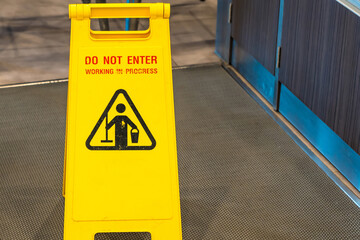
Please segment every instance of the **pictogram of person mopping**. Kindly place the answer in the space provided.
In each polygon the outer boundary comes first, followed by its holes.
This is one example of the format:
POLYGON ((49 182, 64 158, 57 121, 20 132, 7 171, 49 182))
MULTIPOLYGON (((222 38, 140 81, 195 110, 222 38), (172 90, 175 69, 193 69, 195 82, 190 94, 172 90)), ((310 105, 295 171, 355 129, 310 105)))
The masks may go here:
POLYGON ((156 142, 154 137, 130 97, 125 90, 119 88, 115 93, 106 107, 86 141, 86 145, 89 150, 151 150, 155 148, 156 142), (117 113, 109 122, 109 113, 114 107, 117 113), (102 129, 105 129, 105 140, 101 140, 104 133, 102 129), (112 133, 114 132, 114 136, 109 136, 109 132, 112 133), (115 128, 113 132, 108 130, 115 128), (139 141, 139 135, 141 135, 141 141, 139 141), (120 102, 117 98, 122 99, 120 102), (128 138, 130 134, 131 139, 128 138), (130 126, 131 130, 128 131, 130 126))
MULTIPOLYGON (((123 150, 127 148, 128 144, 128 126, 129 124, 132 129, 131 130, 131 139, 132 143, 137 143, 138 141, 139 135, 139 131, 136 125, 125 115, 121 115, 115 116, 108 124, 108 117, 106 114, 106 123, 105 127, 106 131, 106 139, 101 141, 102 142, 112 142, 112 140, 108 140, 108 130, 112 128, 115 124, 115 148, 118 150, 123 150)), ((121 114, 125 112, 126 108, 124 104, 118 104, 116 107, 117 112, 121 114)))

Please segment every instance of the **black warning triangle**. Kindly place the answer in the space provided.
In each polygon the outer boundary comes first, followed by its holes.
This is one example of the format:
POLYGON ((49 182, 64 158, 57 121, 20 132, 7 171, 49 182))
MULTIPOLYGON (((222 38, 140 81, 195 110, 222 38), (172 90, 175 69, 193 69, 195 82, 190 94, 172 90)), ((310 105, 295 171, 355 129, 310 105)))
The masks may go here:
MULTIPOLYGON (((156 145, 156 141, 137 109, 126 91, 122 89, 118 89, 115 93, 106 108, 98 121, 86 141, 86 147, 90 150, 150 150, 154 149, 156 145), (151 142, 151 145, 147 146, 128 146, 120 148, 115 145, 116 146, 100 146, 102 145, 95 146, 91 145, 91 142, 102 123, 107 117, 109 111, 120 94, 123 94, 128 104, 137 118, 142 127, 146 133, 151 142)), ((112 141, 105 140, 101 142, 110 142, 112 141)))

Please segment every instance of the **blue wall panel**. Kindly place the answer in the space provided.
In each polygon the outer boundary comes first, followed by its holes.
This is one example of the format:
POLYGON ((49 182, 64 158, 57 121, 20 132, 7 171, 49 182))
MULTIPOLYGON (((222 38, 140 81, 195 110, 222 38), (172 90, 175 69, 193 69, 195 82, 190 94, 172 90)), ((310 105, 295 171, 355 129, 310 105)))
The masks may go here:
MULTIPOLYGON (((230 25, 224 23, 225 18, 217 19, 225 28, 217 28, 217 54, 227 62, 229 55, 224 49, 232 49, 230 62, 240 74, 262 94, 268 102, 276 108, 279 99, 279 111, 360 191, 360 135, 359 114, 360 84, 359 33, 360 18, 334 0, 233 0, 233 21, 231 25, 231 40, 229 35, 225 35, 230 25), (281 57, 280 68, 277 67, 277 50, 281 45, 281 57)), ((219 1, 219 8, 224 15, 228 17, 228 1, 219 1)))
POLYGON ((335 0, 285 0, 284 11, 284 17, 281 58, 281 65, 279 75, 279 81, 283 84, 338 135, 357 152, 360 153, 360 29, 360 17, 349 10, 335 0))
POLYGON ((247 79, 265 98, 269 103, 274 104, 274 94, 275 80, 275 76, 270 73, 266 68, 253 57, 244 50, 240 48, 234 40, 232 48, 233 50, 231 63, 239 73, 247 79))
POLYGON ((283 84, 281 88, 279 109, 280 113, 304 135, 336 168, 360 191, 360 156, 336 134, 322 121, 303 103, 288 89, 283 84))
POLYGON ((280 4, 280 0, 233 0, 233 11, 232 32, 232 36, 238 45, 265 67, 271 74, 275 75, 278 31, 280 4))

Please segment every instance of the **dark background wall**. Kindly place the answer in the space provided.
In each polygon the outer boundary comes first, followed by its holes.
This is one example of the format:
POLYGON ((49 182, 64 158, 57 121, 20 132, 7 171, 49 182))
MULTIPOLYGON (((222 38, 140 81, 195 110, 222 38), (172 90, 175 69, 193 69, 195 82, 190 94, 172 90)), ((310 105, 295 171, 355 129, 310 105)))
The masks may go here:
POLYGON ((275 75, 277 40, 279 13, 280 0, 233 0, 232 36, 238 45, 249 54, 251 55, 267 69, 271 74, 275 75))
POLYGON ((285 0, 281 63, 279 80, 303 102, 322 120, 356 151, 360 154, 360 18, 334 0, 285 0))

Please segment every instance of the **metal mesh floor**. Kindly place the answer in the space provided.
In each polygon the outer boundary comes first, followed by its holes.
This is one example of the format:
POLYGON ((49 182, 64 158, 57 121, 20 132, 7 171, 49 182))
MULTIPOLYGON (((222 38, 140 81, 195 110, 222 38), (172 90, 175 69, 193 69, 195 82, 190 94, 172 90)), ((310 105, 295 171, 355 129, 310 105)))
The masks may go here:
MULTIPOLYGON (((360 210, 322 171, 236 82, 219 66, 174 70, 175 102, 183 231, 183 240, 286 239, 360 239, 360 210)), ((53 240, 62 239, 64 201, 61 195, 67 83, 62 83, 4 89, 0 90, 0 240, 21 240, 26 239, 53 240)))

